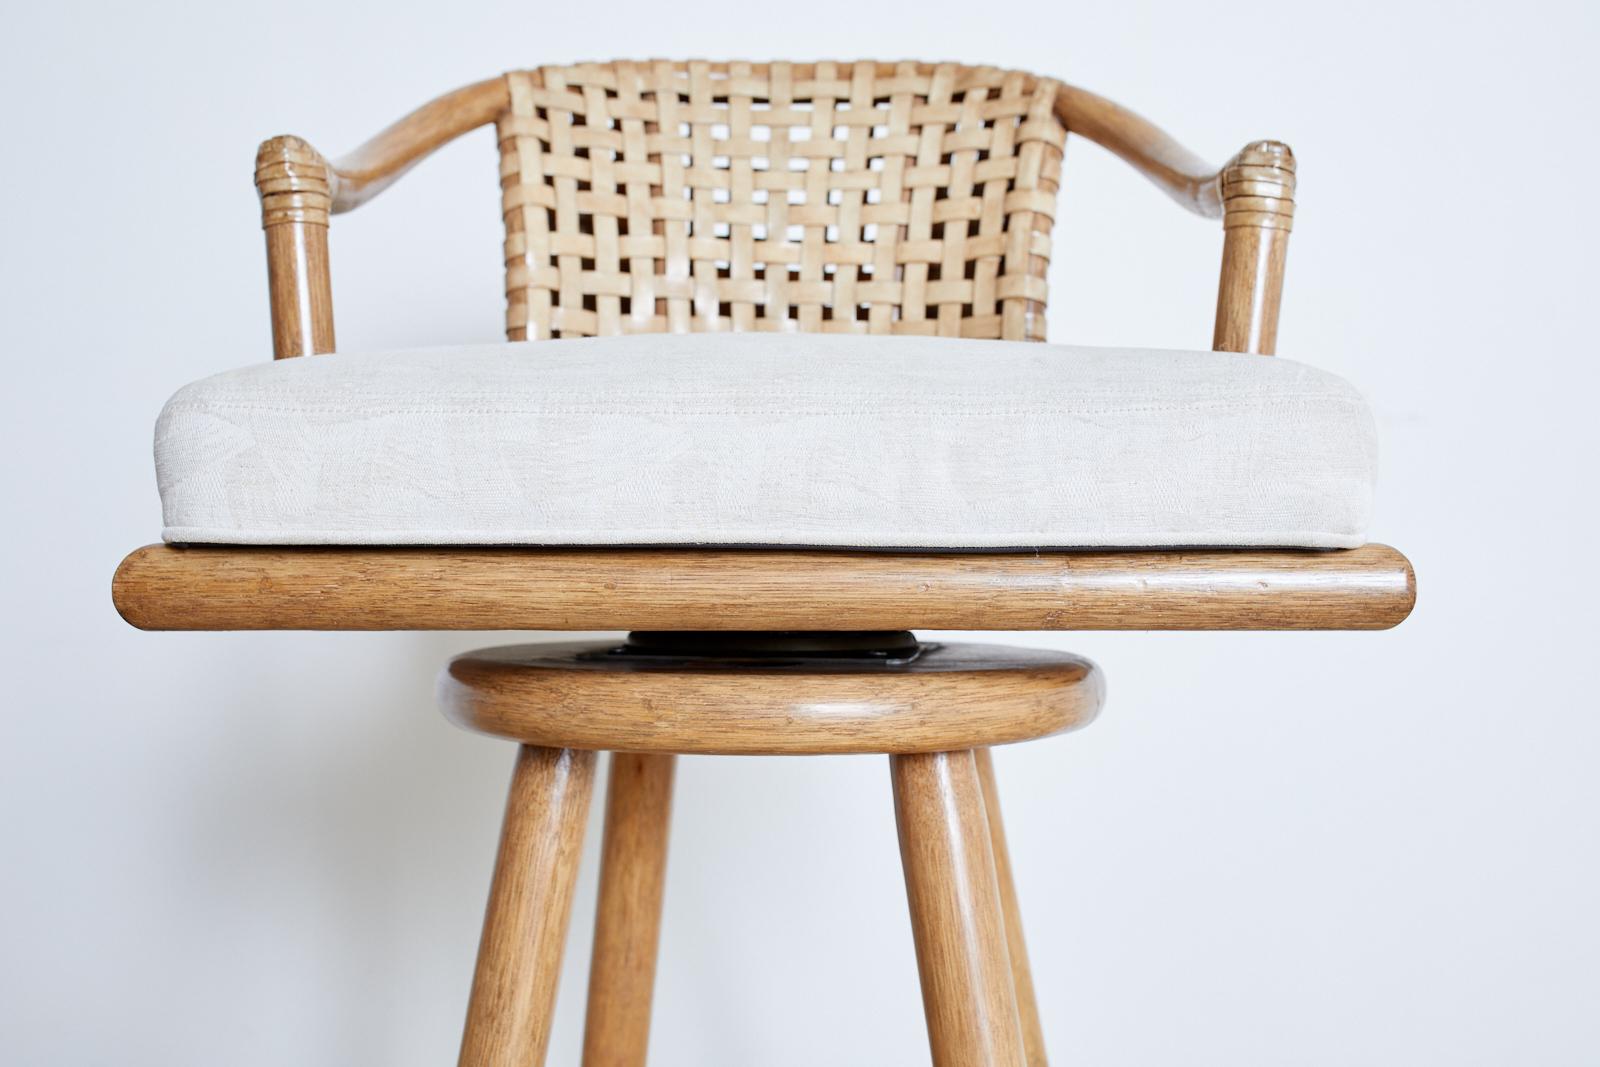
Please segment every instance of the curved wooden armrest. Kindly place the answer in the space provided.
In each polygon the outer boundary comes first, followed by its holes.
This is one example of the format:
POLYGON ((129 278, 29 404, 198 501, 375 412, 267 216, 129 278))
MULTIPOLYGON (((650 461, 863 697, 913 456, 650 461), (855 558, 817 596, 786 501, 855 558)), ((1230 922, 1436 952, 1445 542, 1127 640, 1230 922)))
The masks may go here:
POLYGON ((1063 85, 1057 92, 1055 112, 1069 132, 1088 138, 1127 162, 1185 208, 1201 216, 1224 219, 1225 240, 1213 344, 1215 350, 1267 354, 1274 352, 1288 235, 1292 227, 1296 173, 1295 158, 1288 145, 1274 141, 1251 142, 1221 168, 1213 168, 1158 127, 1125 108, 1085 90, 1063 85))
POLYGON ((262 143, 257 153, 255 177, 267 242, 274 353, 277 358, 334 351, 334 339, 326 231, 330 215, 352 210, 381 192, 424 157, 468 131, 490 123, 508 107, 508 90, 503 76, 450 92, 404 117, 350 153, 331 162, 308 142, 295 136, 277 136, 262 143))
POLYGON ((382 191, 422 159, 440 147, 471 130, 495 122, 497 116, 509 107, 509 92, 504 76, 482 81, 447 94, 405 116, 351 152, 329 163, 331 210, 336 214, 355 209, 382 191))
POLYGON ((1164 131, 1133 112, 1091 92, 1064 84, 1057 93, 1055 112, 1069 132, 1086 138, 1123 159, 1188 210, 1205 217, 1220 218, 1223 213, 1222 185, 1225 168, 1218 169, 1187 149, 1164 131))
POLYGON ((268 196, 293 192, 321 201, 304 205, 322 213, 321 222, 326 223, 326 215, 350 211, 371 199, 432 152, 468 131, 493 122, 510 104, 505 78, 497 77, 449 93, 406 115, 348 154, 331 161, 301 138, 286 135, 268 139, 259 147, 257 159, 257 185, 264 202, 264 222, 275 221, 266 215, 268 196))

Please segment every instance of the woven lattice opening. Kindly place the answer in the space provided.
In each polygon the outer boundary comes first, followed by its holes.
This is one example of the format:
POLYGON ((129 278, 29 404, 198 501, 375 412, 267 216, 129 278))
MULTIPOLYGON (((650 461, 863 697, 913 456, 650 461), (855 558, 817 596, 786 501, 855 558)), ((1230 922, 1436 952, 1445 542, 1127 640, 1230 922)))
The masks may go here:
POLYGON ((1065 131, 1053 113, 1056 83, 1019 72, 951 65, 856 63, 781 64, 617 63, 542 68, 507 75, 511 105, 499 122, 510 338, 517 339, 649 332, 792 330, 1043 340, 1046 272, 1065 131))

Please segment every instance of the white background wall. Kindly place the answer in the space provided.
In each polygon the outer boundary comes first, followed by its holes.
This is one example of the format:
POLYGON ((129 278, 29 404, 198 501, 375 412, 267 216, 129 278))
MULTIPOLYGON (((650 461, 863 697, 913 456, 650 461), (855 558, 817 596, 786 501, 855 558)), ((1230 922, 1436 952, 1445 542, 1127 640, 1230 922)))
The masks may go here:
MULTIPOLYGON (((0 1061, 11 1065, 441 1064, 453 1059, 512 750, 447 726, 432 708, 431 677, 446 655, 505 635, 142 634, 119 621, 108 600, 115 562, 160 530, 148 441, 159 404, 184 381, 269 355, 263 261, 250 174, 257 140, 290 131, 339 153, 433 94, 521 64, 617 56, 958 57, 1055 73, 1144 111, 1218 163, 1251 138, 1289 139, 1303 167, 1280 351, 1351 377, 1375 402, 1385 456, 1375 536, 1407 550, 1420 572, 1420 606, 1398 631, 1363 635, 1026 634, 1015 640, 1084 651, 1108 669, 1111 704, 1091 730, 998 755, 1045 1022, 1059 1060, 1087 1064, 1592 1064, 1600 1060, 1600 707, 1594 696, 1595 229, 1594 4, 902 4, 386 3, 15 5, 0 30, 6 220, 0 238, 4 667, 0 729, 0 1061)), ((883 760, 688 760, 681 766, 652 1062, 668 1065, 917 1064, 926 1054, 883 760)), ((344 349, 497 339, 501 325, 499 219, 493 137, 484 130, 452 146, 332 232, 336 300, 344 349)), ((1184 213, 1093 145, 1070 144, 1051 305, 1054 341, 1194 347, 1208 344, 1220 231, 1184 213)), ((551 1062, 576 1063, 595 873, 596 804, 551 1062)))

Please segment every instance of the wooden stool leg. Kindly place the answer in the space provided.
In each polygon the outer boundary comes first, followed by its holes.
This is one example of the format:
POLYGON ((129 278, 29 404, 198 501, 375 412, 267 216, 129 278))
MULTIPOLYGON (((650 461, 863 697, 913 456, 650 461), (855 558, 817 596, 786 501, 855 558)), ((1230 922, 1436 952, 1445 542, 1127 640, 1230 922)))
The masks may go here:
POLYGON ((646 1060, 664 884, 675 756, 620 753, 611 756, 599 893, 590 977, 583 1057, 583 1067, 643 1067, 646 1060))
POLYGON ((1024 1067, 1023 1044, 994 861, 974 752, 964 752, 891 756, 891 769, 899 837, 934 1067, 1024 1067))
POLYGON ((990 749, 980 749, 975 752, 976 766, 981 787, 994 859, 1009 956, 1014 982, 1027 1067, 1048 1067, 1042 1028, 1021 921, 1020 909, 1013 877, 990 749))
POLYGON ((522 745, 513 774, 473 984, 460 1058, 461 1067, 539 1067, 544 1061, 593 778, 595 753, 522 745))

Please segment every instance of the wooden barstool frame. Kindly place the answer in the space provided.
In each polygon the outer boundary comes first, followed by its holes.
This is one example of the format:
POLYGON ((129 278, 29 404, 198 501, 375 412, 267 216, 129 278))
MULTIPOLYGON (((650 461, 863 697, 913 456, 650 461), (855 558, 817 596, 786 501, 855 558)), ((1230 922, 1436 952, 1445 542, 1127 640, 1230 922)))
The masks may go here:
POLYGON ((1103 703, 1104 683, 1092 663, 1063 653, 971 645, 923 645, 908 633, 690 634, 601 642, 513 646, 458 655, 440 677, 440 701, 457 724, 520 743, 469 1006, 461 1062, 466 1065, 543 1063, 596 751, 613 751, 584 1040, 585 1067, 641 1067, 646 1058, 676 755, 884 753, 888 761, 930 1044, 936 1066, 1043 1067, 1045 1052, 988 746, 1042 737, 1086 725, 1103 703))
MULTIPOLYGON (((785 329, 1042 339, 1051 223, 1063 142, 1073 133, 1116 153, 1192 213, 1224 222, 1213 349, 1272 354, 1297 177, 1293 153, 1279 141, 1255 141, 1214 169, 1142 118, 1085 90, 1019 72, 924 63, 650 63, 550 66, 482 81, 430 102, 335 162, 296 136, 268 139, 256 154, 276 359, 334 351, 328 218, 362 205, 441 145, 484 124, 498 126, 507 242, 508 337, 519 339, 658 330, 785 329), (808 137, 757 137, 756 125, 805 126, 808 137)), ((764 632, 828 627, 837 634, 918 629, 1383 629, 1400 623, 1415 603, 1415 574, 1399 551, 1376 544, 1349 550, 1066 551, 956 555, 784 550, 145 546, 125 558, 112 585, 118 611, 141 629, 504 629, 764 632)), ((988 746, 1064 729, 1088 718, 1075 712, 1049 728, 961 729, 960 702, 938 702, 946 732, 923 747, 863 728, 855 749, 827 731, 761 728, 760 669, 728 661, 695 677, 718 679, 729 719, 748 715, 743 741, 652 743, 621 718, 585 737, 561 732, 577 721, 526 687, 540 682, 536 665, 501 671, 504 701, 475 653, 454 663, 442 689, 458 721, 520 742, 462 1052, 463 1064, 542 1061, 597 749, 613 750, 584 1062, 590 1067, 644 1062, 676 751, 877 751, 889 754, 932 1047, 938 1065, 1046 1063, 988 746)), ((1045 688, 1099 703, 1086 674, 1045 688)), ((679 698, 684 676, 655 678, 679 698)))

